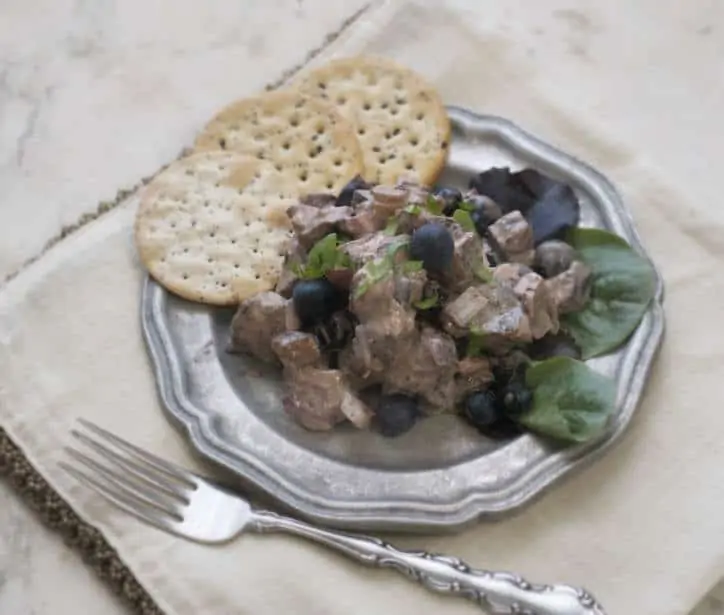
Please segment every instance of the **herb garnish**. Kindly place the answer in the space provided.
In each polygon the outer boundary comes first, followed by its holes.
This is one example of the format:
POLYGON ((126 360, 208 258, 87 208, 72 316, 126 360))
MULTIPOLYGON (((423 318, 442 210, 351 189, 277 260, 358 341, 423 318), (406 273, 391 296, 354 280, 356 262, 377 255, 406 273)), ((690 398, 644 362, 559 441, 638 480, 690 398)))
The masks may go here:
POLYGON ((526 373, 526 385, 533 391, 533 402, 531 408, 516 420, 531 431, 563 441, 573 443, 580 443, 591 439, 600 434, 606 427, 610 416, 615 409, 616 387, 611 379, 595 371, 582 362, 566 357, 556 357, 531 364, 526 373))
POLYGON ((297 267, 294 273, 301 279, 315 279, 323 277, 330 270, 350 268, 351 264, 349 257, 339 247, 341 243, 336 234, 332 233, 327 235, 316 243, 309 252, 306 263, 297 267))
POLYGON ((569 231, 568 241, 576 250, 580 259, 592 269, 590 298, 583 310, 563 316, 561 320, 564 329, 572 336, 582 352, 583 359, 599 356, 615 349, 628 339, 640 322, 656 292, 656 278, 651 263, 631 248, 626 241, 619 236, 600 229, 579 228, 569 231))

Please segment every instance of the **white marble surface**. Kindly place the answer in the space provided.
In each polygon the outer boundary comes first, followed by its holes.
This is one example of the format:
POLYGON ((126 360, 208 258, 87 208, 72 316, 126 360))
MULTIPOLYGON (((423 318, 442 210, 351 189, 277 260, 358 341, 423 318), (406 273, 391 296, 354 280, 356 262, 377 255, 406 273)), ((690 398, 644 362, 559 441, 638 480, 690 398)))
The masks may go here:
MULTIPOLYGON (((123 0, 0 0, 0 247, 0 280, 38 253, 47 240, 99 203, 175 156, 209 114, 230 99, 256 91, 301 61, 346 19, 364 6, 364 0, 242 0, 123 0)), ((4 484, 0 483, 0 614, 45 615, 80 611, 113 615, 124 610, 78 558, 32 516, 4 484)), ((699 605, 694 615, 724 615, 724 589, 723 585, 699 605)))
POLYGON ((0 280, 41 249, 45 242, 102 200, 111 199, 119 188, 130 185, 176 156, 210 114, 237 97, 254 93, 300 62, 346 19, 365 5, 365 0, 207 0, 32 0, 25 2, 0 0, 0 234, 0 280))

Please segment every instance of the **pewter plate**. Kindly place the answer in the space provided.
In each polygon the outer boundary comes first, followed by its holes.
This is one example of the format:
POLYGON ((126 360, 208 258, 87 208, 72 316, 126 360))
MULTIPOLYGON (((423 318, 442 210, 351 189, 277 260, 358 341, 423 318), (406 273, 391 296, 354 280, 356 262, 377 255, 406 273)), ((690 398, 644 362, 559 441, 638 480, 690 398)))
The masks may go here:
MULTIPOLYGON (((631 340, 615 354, 589 361, 591 367, 614 378, 618 384, 617 408, 609 429, 595 441, 569 448, 557 448, 529 434, 506 443, 490 441, 452 415, 426 419, 405 435, 393 440, 345 426, 326 433, 311 433, 296 425, 282 410, 280 372, 226 352, 231 312, 189 303, 172 295, 148 278, 142 298, 142 325, 158 383, 162 404, 172 421, 184 430, 192 446, 204 457, 236 473, 250 486, 273 498, 281 506, 317 523, 353 529, 385 529, 427 531, 454 530, 480 518, 493 518, 521 507, 575 468, 603 453, 623 432, 633 416, 663 334, 663 284, 659 273, 656 298, 631 340)), ((462 186, 474 172, 496 165, 531 166, 571 184, 582 202, 582 225, 609 229, 623 237, 641 253, 645 253, 628 211, 611 183, 594 169, 537 139, 503 118, 478 115, 459 108, 448 108, 454 129, 449 159, 442 182, 462 186)))

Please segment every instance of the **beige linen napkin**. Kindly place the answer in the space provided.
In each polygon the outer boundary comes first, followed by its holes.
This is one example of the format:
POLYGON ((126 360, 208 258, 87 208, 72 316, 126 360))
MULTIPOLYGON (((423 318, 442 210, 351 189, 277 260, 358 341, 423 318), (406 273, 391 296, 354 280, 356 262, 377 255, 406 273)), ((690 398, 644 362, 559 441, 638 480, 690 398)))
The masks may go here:
MULTIPOLYGON (((612 614, 684 615, 724 571, 724 482, 719 479, 724 463, 722 397, 724 283, 722 277, 724 211, 716 200, 719 190, 716 166, 709 174, 700 159, 722 160, 724 149, 715 129, 722 102, 722 42, 706 35, 709 15, 669 3, 582 3, 553 10, 529 3, 383 3, 325 55, 344 55, 362 50, 383 53, 414 66, 439 85, 447 102, 505 115, 599 167, 616 182, 631 207, 644 241, 667 278, 668 335, 637 417, 622 443, 596 464, 569 479, 521 514, 497 524, 481 524, 454 537, 392 537, 399 545, 459 555, 477 567, 514 570, 538 581, 565 581, 590 587, 612 614), (616 17, 628 5, 628 20, 616 17)), ((112 508, 64 475, 56 465, 75 417, 87 417, 149 449, 188 466, 197 466, 179 435, 167 423, 159 407, 139 328, 138 307, 142 275, 132 245, 131 226, 135 204, 133 200, 67 239, 0 291, 0 421, 34 464, 87 521, 100 528, 160 606, 171 615, 204 615, 300 613, 362 615, 379 612, 413 615, 475 612, 467 602, 430 594, 388 572, 369 571, 321 549, 287 537, 251 535, 223 547, 207 547, 184 542, 148 528, 112 508)))

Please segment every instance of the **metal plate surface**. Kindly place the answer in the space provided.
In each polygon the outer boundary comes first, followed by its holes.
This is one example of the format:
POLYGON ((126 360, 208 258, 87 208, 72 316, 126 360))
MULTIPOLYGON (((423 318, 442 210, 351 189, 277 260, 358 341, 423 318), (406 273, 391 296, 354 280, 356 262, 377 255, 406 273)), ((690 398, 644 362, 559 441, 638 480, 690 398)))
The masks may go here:
MULTIPOLYGON (((406 435, 392 440, 348 426, 325 433, 306 432, 286 415, 281 406, 282 382, 278 371, 226 352, 231 311, 210 308, 180 300, 148 278, 144 289, 141 309, 144 334, 155 371, 162 404, 169 417, 185 431, 192 446, 206 458, 241 476, 246 484, 260 490, 283 506, 316 523, 346 528, 427 531, 454 530, 480 518, 494 518, 524 505, 573 469, 601 454, 622 434, 634 414, 664 330, 663 284, 659 272, 656 297, 634 336, 617 353, 587 362, 591 367, 617 380, 617 408, 609 429, 598 439, 576 447, 558 448, 528 434, 506 443, 489 441, 453 415, 425 419, 406 435)), ((494 165, 529 166, 570 183, 582 203, 582 225, 606 228, 625 238, 636 250, 645 254, 632 220, 618 193, 606 178, 587 165, 546 144, 503 118, 477 115, 459 108, 448 108, 454 128, 449 160, 441 182, 464 187, 472 174, 494 165)))

